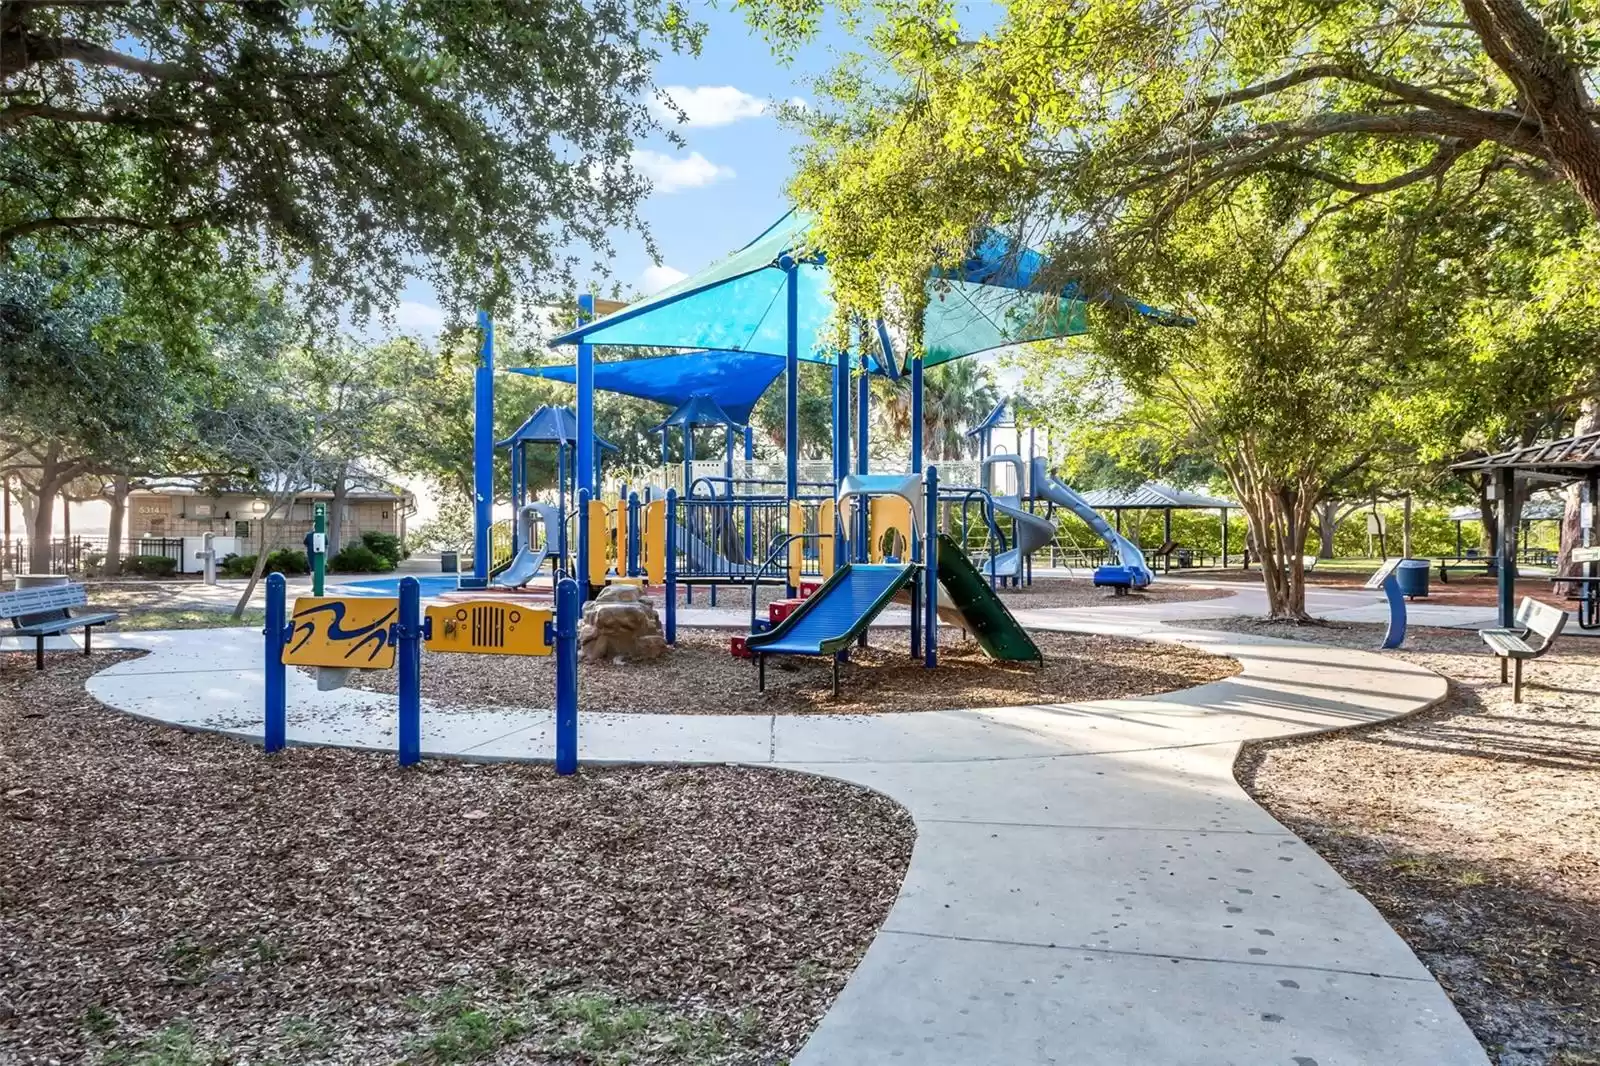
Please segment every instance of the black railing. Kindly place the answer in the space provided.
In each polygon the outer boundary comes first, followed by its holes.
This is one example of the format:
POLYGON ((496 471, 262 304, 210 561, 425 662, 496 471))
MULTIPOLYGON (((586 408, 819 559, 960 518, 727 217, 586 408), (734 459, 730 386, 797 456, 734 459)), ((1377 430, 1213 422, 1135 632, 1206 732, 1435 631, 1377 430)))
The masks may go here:
MULTIPOLYGON (((85 574, 98 568, 103 562, 109 544, 106 536, 78 535, 73 537, 51 539, 45 572, 56 574, 85 574)), ((140 555, 159 556, 171 559, 181 570, 182 562, 183 540, 176 537, 146 537, 127 540, 123 558, 140 555)), ((0 549, 0 569, 13 574, 37 572, 33 564, 32 542, 26 539, 14 539, 0 549)))

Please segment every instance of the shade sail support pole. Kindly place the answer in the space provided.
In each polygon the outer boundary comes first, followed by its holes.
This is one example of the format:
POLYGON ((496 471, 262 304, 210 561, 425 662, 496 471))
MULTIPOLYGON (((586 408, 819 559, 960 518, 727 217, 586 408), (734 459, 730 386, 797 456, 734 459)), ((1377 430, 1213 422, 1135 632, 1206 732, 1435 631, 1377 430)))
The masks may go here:
POLYGON ((914 474, 923 472, 924 456, 923 423, 923 361, 919 354, 911 360, 911 469, 914 474))
POLYGON ((478 315, 481 343, 474 379, 474 545, 472 582, 475 587, 485 587, 489 580, 493 494, 494 397, 493 393, 494 355, 493 321, 487 310, 479 310, 478 315))
POLYGON ((786 498, 792 500, 798 496, 798 464, 799 442, 798 399, 799 394, 798 305, 799 301, 798 280, 798 264, 787 254, 781 261, 786 274, 786 333, 785 468, 786 498))
MULTIPOLYGON (((577 345, 576 396, 577 428, 574 498, 578 500, 597 498, 594 432, 594 367, 593 346, 585 340, 577 345)), ((587 514, 579 514, 577 556, 572 572, 578 576, 579 601, 588 599, 588 561, 589 545, 587 514)), ((586 323, 594 319, 594 298, 590 293, 578 296, 578 310, 580 321, 586 323)))

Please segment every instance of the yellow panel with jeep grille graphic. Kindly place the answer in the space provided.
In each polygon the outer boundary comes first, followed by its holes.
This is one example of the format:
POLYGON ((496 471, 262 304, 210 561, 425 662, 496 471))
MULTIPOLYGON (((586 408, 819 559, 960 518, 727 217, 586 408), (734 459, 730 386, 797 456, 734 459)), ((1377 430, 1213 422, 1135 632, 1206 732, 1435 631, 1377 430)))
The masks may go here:
POLYGON ((475 600, 427 607, 426 616, 431 629, 424 646, 431 652, 444 652, 544 656, 552 655, 553 647, 547 637, 547 628, 553 617, 553 611, 495 600, 475 600))

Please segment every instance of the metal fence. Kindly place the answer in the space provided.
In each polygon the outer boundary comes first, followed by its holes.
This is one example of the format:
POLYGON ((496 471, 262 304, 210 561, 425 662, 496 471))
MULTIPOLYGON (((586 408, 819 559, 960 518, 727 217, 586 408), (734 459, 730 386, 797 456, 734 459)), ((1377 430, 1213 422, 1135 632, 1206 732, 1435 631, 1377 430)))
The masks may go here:
MULTIPOLYGON (((51 539, 45 573, 81 575, 94 571, 105 557, 109 541, 103 536, 84 535, 51 539)), ((142 538, 128 540, 123 553, 124 558, 140 555, 167 557, 181 568, 183 538, 142 538)), ((0 570, 13 574, 36 572, 32 559, 32 542, 24 538, 16 538, 4 544, 0 556, 0 570)))
MULTIPOLYGON (((677 500, 678 529, 676 535, 677 572, 679 581, 751 581, 788 530, 788 503, 780 499, 715 500, 692 498, 677 500)), ((779 569, 768 577, 781 577, 785 570, 779 569)))

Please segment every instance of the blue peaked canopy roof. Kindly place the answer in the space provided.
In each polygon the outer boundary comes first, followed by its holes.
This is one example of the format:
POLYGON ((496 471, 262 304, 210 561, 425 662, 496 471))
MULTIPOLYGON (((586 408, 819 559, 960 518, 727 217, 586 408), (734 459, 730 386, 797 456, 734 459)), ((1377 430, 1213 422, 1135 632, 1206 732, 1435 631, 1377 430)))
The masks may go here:
MULTIPOLYGON (((597 363, 594 368, 596 388, 659 402, 677 408, 699 393, 708 397, 737 424, 747 423, 757 402, 774 380, 784 372, 784 360, 770 355, 727 351, 702 351, 607 363, 597 363)), ((576 367, 570 365, 534 368, 516 368, 514 372, 573 384, 576 380, 576 367)))
MULTIPOLYGON (((800 358, 823 362, 833 361, 824 338, 835 311, 825 259, 808 246, 811 217, 792 211, 747 245, 725 259, 653 295, 560 336, 553 342, 710 349, 785 356, 790 322, 786 266, 793 264, 796 285, 794 325, 800 358)), ((1032 287, 1046 261, 1041 254, 992 231, 960 267, 930 276, 924 330, 925 366, 1013 344, 1085 333, 1085 299, 1071 286, 1063 293, 1033 291, 1032 287)), ((1102 299, 1124 302, 1162 323, 1175 323, 1181 319, 1110 294, 1102 299)))
MULTIPOLYGON (((539 408, 515 431, 507 438, 497 443, 498 447, 504 447, 519 443, 560 443, 575 444, 577 439, 577 417, 571 408, 547 406, 539 408)), ((595 441, 603 448, 614 451, 618 450, 617 446, 596 436, 595 441)))
POLYGON ((733 418, 707 393, 694 393, 659 425, 652 427, 651 432, 663 431, 669 427, 687 427, 726 426, 741 428, 743 424, 733 418))

